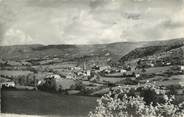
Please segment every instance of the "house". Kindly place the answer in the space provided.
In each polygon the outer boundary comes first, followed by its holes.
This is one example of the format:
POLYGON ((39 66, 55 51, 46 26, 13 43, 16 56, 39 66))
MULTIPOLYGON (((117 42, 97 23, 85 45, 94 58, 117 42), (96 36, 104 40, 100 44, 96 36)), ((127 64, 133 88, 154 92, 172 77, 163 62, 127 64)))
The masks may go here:
POLYGON ((38 86, 42 84, 42 80, 39 80, 37 84, 38 86))
POLYGON ((77 67, 72 68, 75 70, 81 70, 83 68, 77 67))
POLYGON ((183 71, 184 71, 184 66, 180 66, 180 70, 183 71))
POLYGON ((79 76, 83 75, 83 72, 81 71, 79 71, 75 73, 77 74, 75 75, 79 76))
POLYGON ((107 70, 105 69, 110 69, 112 67, 108 66, 101 66, 100 69, 100 71, 107 70))
POLYGON ((169 62, 166 63, 167 67, 168 66, 172 64, 169 62))
POLYGON ((180 83, 179 81, 179 85, 183 87, 184 86, 184 82, 182 80, 180 83))
POLYGON ((101 72, 108 74, 112 71, 108 69, 105 70, 104 70, 101 72))
POLYGON ((91 68, 94 70, 100 70, 100 67, 96 65, 91 68))
POLYGON ((149 65, 152 67, 156 66, 152 63, 149 65))
POLYGON ((135 77, 138 78, 140 77, 140 74, 135 74, 135 77))
POLYGON ((109 56, 111 54, 109 52, 105 54, 105 56, 109 56))
POLYGON ((91 76, 91 71, 89 70, 87 70, 86 73, 87 76, 91 76))
POLYGON ((11 87, 15 87, 15 82, 13 81, 8 81, 0 84, 2 85, 0 86, 11 87))
POLYGON ((127 71, 128 70, 122 69, 121 68, 120 73, 126 73, 127 71))

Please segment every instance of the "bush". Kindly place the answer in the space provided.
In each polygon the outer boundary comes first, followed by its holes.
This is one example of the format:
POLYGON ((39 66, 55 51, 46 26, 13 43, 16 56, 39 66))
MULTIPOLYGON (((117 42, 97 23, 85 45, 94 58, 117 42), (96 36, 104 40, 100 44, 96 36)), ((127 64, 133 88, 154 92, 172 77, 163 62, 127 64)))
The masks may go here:
POLYGON ((181 89, 183 88, 179 85, 170 85, 168 86, 167 87, 168 91, 169 90, 168 94, 171 95, 176 95, 177 94, 177 90, 180 89, 181 89))
POLYGON ((174 100, 174 96, 170 96, 170 97, 165 94, 165 90, 152 84, 148 83, 143 87, 134 88, 133 90, 129 87, 124 88, 120 87, 118 87, 103 96, 99 99, 98 100, 98 105, 95 110, 94 112, 89 112, 89 117, 183 117, 184 113, 183 109, 184 109, 183 103, 179 104, 180 105, 175 105, 172 103, 174 100), (148 94, 149 92, 149 95, 145 95, 148 94))
POLYGON ((138 84, 138 80, 136 79, 127 78, 124 80, 124 84, 127 85, 137 85, 138 84))

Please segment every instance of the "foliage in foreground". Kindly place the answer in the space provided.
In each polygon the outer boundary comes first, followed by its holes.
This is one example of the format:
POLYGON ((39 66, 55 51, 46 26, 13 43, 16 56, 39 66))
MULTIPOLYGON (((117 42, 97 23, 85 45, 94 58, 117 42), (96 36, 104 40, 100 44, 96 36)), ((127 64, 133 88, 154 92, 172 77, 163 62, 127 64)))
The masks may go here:
POLYGON ((184 117, 184 103, 176 104, 173 103, 175 99, 174 96, 170 96, 166 95, 166 91, 157 86, 153 84, 147 83, 144 87, 132 88, 127 87, 125 88, 119 87, 115 88, 108 93, 103 96, 98 100, 97 99, 98 105, 94 112, 89 112, 89 117, 184 117))

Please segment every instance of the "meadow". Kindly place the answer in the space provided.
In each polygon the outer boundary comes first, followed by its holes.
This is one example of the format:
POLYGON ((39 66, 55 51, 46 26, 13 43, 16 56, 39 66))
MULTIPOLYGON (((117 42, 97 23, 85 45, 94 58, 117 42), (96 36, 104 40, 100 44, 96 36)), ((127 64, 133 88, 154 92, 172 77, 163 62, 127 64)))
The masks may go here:
POLYGON ((68 95, 63 95, 56 93, 51 93, 39 91, 27 91, 7 90, 3 90, 2 93, 2 113, 17 114, 35 115, 60 116, 64 117, 66 116, 85 117, 88 115, 89 111, 94 110, 97 103, 97 101, 96 103, 97 97, 78 96, 68 95))

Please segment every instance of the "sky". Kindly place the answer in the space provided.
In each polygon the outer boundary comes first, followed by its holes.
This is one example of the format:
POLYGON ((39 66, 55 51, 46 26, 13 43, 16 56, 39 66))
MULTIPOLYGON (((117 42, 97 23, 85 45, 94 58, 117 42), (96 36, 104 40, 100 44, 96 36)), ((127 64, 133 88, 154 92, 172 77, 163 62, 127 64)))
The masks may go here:
POLYGON ((147 41, 162 40, 178 38, 184 37, 184 0, 0 0, 0 45, 32 44, 42 44, 46 45, 53 44, 98 44, 118 42, 137 41, 147 41))

